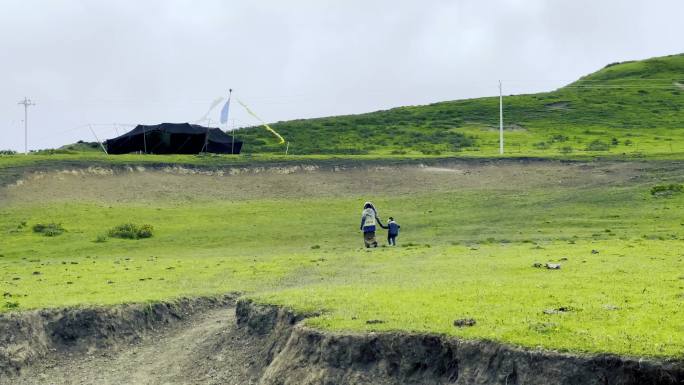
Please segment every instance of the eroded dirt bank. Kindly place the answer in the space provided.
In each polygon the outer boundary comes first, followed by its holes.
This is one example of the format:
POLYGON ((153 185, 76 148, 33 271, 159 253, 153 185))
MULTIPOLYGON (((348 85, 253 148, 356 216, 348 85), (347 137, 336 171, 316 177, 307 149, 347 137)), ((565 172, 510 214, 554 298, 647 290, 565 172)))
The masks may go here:
POLYGON ((148 304, 132 304, 109 307, 40 310, 18 313, 0 314, 0 383, 17 383, 13 381, 6 382, 8 377, 13 377, 33 364, 66 357, 75 357, 101 351, 124 349, 146 337, 168 329, 189 319, 198 314, 203 314, 214 309, 226 309, 234 304, 234 297, 226 296, 219 298, 180 299, 172 302, 148 304))
POLYGON ((0 363, 3 369, 0 384, 257 384, 261 385, 314 384, 375 384, 680 384, 684 383, 684 361, 661 362, 606 356, 580 356, 521 349, 490 342, 463 341, 439 336, 394 333, 370 334, 331 333, 306 328, 300 322, 304 317, 278 307, 257 305, 243 299, 234 307, 230 297, 219 300, 206 299, 154 305, 148 311, 135 304, 108 309, 36 312, 0 318, 2 335, 0 363))
POLYGON ((397 333, 357 334, 324 332, 294 324, 293 316, 275 308, 262 307, 241 300, 236 309, 238 323, 253 329, 257 326, 274 341, 272 358, 258 384, 267 385, 312 384, 416 384, 578 384, 684 384, 684 361, 661 362, 623 358, 609 355, 589 356, 568 355, 544 351, 534 351, 507 346, 492 342, 465 341, 440 336, 397 333), (295 325, 288 331, 286 325, 295 325))
POLYGON ((168 202, 173 203, 256 200, 260 199, 354 197, 362 190, 369 196, 386 194, 390 190, 394 196, 426 193, 479 191, 486 189, 525 193, 531 189, 540 190, 582 186, 586 188, 609 188, 637 183, 659 183, 681 179, 683 174, 680 162, 576 162, 516 160, 466 160, 462 159, 412 163, 371 162, 364 164, 294 164, 286 166, 264 166, 216 168, 186 168, 170 165, 154 167, 146 166, 77 167, 60 169, 38 169, 30 168, 0 169, 0 207, 12 205, 84 202, 103 204, 168 202), (11 175, 2 175, 13 170, 11 175))

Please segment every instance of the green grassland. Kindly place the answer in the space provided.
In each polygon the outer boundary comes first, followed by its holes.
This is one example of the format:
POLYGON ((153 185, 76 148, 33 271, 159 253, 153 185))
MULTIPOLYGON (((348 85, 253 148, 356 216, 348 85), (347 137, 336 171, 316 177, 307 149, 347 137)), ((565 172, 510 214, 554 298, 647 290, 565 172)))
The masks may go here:
MULTIPOLYGON (((670 154, 683 152, 684 126, 684 54, 613 64, 555 91, 536 94, 504 96, 506 149, 509 155, 550 156, 578 154, 670 154)), ((352 154, 467 155, 492 156, 498 153, 498 97, 481 98, 443 102, 422 106, 410 106, 356 115, 279 122, 271 125, 290 142, 290 154, 352 154)), ((284 147, 278 146, 264 129, 253 127, 239 131, 239 136, 246 141, 245 151, 255 153, 266 152, 283 153, 284 147)))
POLYGON ((447 168, 390 167, 344 172, 299 172, 291 175, 249 174, 221 177, 152 172, 116 176, 55 174, 40 175, 5 189, 0 211, 0 312, 69 305, 108 304, 240 291, 260 302, 280 304, 320 315, 307 321, 310 325, 331 330, 369 331, 404 330, 489 339, 518 345, 579 352, 608 352, 639 356, 684 357, 684 279, 683 194, 655 198, 649 191, 656 184, 682 183, 684 176, 680 162, 606 163, 510 162, 452 165, 447 168), (398 248, 363 249, 358 227, 360 206, 371 195, 383 218, 393 214, 403 226, 398 248), (111 227, 128 222, 154 225, 154 237, 138 241, 103 237, 111 227), (33 224, 59 222, 67 232, 52 238, 32 232, 33 224), (454 328, 453 320, 473 317, 478 323, 471 328, 454 328), (534 269, 534 263, 561 262, 561 270, 534 269))
POLYGON ((683 55, 614 64, 553 92, 505 97, 507 154, 498 157, 498 98, 461 100, 348 116, 280 122, 272 125, 291 142, 287 157, 262 128, 252 127, 238 133, 246 142, 246 155, 135 155, 105 156, 86 144, 24 155, 0 155, 0 311, 160 300, 183 296, 215 295, 236 291, 262 302, 280 304, 319 316, 306 320, 310 325, 330 330, 363 331, 405 330, 501 341, 517 345, 577 352, 607 352, 638 356, 684 358, 684 218, 684 193, 655 197, 650 192, 653 186, 684 182, 683 55), (363 249, 358 226, 360 205, 369 198, 376 202, 383 218, 393 214, 403 226, 398 248, 363 249), (110 228, 126 223, 153 225, 153 238, 134 240, 106 237, 110 228), (31 230, 39 224, 58 223, 67 231, 49 238, 31 230), (453 320, 474 317, 477 325, 458 329, 453 320), (561 263, 560 271, 533 267, 533 263, 561 263))

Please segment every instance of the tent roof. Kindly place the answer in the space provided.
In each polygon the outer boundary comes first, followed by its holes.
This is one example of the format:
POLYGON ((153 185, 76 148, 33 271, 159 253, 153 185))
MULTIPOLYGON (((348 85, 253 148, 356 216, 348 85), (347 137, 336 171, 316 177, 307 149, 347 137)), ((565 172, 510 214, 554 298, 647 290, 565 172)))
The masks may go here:
POLYGON ((130 131, 115 138, 111 139, 112 141, 138 135, 145 133, 149 134, 151 132, 161 132, 171 134, 179 134, 202 135, 209 131, 209 140, 216 142, 229 143, 232 141, 232 137, 218 128, 214 128, 206 127, 194 124, 184 123, 162 123, 157 125, 139 125, 130 131))

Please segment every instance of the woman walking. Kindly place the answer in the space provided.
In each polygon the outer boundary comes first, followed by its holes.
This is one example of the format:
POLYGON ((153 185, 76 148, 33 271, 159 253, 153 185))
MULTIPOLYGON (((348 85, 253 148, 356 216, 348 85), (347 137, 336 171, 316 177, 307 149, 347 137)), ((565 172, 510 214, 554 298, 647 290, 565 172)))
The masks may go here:
POLYGON ((366 202, 363 208, 360 228, 363 232, 364 244, 366 248, 377 247, 378 243, 375 237, 376 225, 384 228, 378 216, 377 210, 371 202, 366 202))

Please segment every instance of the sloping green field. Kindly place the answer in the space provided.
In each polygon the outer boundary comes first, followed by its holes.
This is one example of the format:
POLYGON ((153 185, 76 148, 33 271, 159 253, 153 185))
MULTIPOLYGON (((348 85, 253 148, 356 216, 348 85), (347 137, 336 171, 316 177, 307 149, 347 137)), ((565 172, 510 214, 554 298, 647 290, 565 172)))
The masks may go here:
MULTIPOLYGON (((7 168, 19 166, 49 167, 127 165, 133 166, 178 165, 212 167, 239 165, 309 162, 339 162, 352 163, 389 160, 401 163, 424 159, 459 158, 499 158, 498 97, 443 102, 422 106, 409 106, 363 114, 288 121, 271 124, 289 141, 288 154, 263 127, 252 127, 239 130, 236 135, 246 142, 241 156, 205 154, 195 155, 128 155, 106 156, 94 144, 82 143, 66 145, 56 150, 42 150, 26 156, 0 154, 0 182, 7 168)), ((600 159, 684 159, 684 54, 645 60, 611 64, 599 71, 557 90, 538 94, 506 96, 504 100, 505 128, 505 158, 600 159)))
MULTIPOLYGON (((511 155, 541 156, 581 154, 662 154, 681 153, 684 149, 681 144, 684 137, 684 54, 613 64, 555 91, 536 94, 504 96, 506 152, 511 155)), ((426 154, 430 155, 471 154, 490 156, 498 153, 499 97, 448 101, 422 106, 410 106, 356 115, 279 122, 271 125, 290 141, 290 154, 426 154)), ((245 139, 247 152, 284 152, 284 146, 278 146, 264 129, 255 127, 239 131, 239 136, 245 139)))
POLYGON ((339 171, 266 169, 231 175, 185 170, 109 172, 101 170, 41 173, 24 176, 20 182, 0 190, 0 311, 11 311, 70 305, 108 304, 240 291, 259 300, 321 315, 308 321, 311 325, 333 330, 402 330, 441 333, 469 338, 486 338, 524 346, 584 352, 609 352, 640 356, 682 357, 684 352, 684 257, 682 240, 684 196, 675 190, 658 197, 651 194, 652 186, 682 183, 684 170, 679 162, 581 163, 503 161, 499 162, 452 162, 430 167, 385 165, 350 167, 339 171), (363 249, 358 227, 361 205, 367 198, 375 201, 383 218, 395 215, 403 230, 396 248, 363 249), (154 237, 132 240, 106 237, 109 228, 128 222, 153 225, 154 237), (33 225, 58 222, 67 231, 50 238, 33 232, 33 225), (457 328, 452 322, 464 318, 475 318, 475 327, 457 328), (560 271, 532 267, 536 263, 561 263, 560 271))

